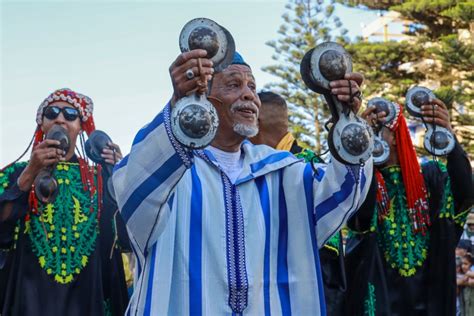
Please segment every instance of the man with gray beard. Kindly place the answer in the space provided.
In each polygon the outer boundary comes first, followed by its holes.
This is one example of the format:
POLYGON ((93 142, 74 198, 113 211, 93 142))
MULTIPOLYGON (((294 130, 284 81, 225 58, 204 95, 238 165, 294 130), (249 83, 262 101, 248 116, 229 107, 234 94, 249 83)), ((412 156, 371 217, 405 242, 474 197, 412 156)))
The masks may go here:
MULTIPOLYGON (((114 187, 122 215, 127 224, 137 259, 137 270, 139 274, 128 311, 132 315, 269 315, 326 315, 318 250, 344 223, 365 199, 372 175, 372 164, 370 160, 363 166, 347 166, 333 159, 326 165, 318 166, 318 172, 314 173, 312 167, 285 151, 279 151, 264 145, 254 145, 246 139, 258 134, 258 115, 261 104, 256 91, 256 83, 251 69, 237 53, 234 57, 233 64, 216 74, 205 50, 193 50, 181 54, 169 68, 174 90, 172 99, 155 119, 138 132, 129 155, 122 160, 114 171, 114 187), (220 122, 216 136, 211 145, 201 150, 191 150, 181 145, 175 138, 170 127, 170 111, 177 101, 192 91, 207 85, 200 81, 201 74, 213 82, 207 97, 216 108, 220 122)), ((345 103, 351 99, 349 92, 358 92, 363 77, 358 74, 348 74, 345 79, 331 83, 332 93, 345 103)), ((354 107, 360 107, 360 99, 355 98, 354 107)))

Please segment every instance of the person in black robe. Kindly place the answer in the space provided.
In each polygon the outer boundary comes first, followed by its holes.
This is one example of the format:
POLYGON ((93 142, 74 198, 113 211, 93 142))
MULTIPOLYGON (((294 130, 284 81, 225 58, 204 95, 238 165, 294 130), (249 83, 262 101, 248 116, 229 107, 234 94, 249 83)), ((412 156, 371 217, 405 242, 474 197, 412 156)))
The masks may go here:
MULTIPOLYGON (((126 230, 115 203, 106 185, 110 174, 99 165, 89 165, 83 149, 82 156, 75 153, 76 144, 84 142, 83 131, 89 134, 95 130, 92 114, 93 104, 91 99, 68 89, 60 89, 52 93, 39 107, 36 118, 37 124, 31 156, 29 162, 16 162, 0 170, 0 250, 0 291, 1 315, 66 315, 70 316, 89 315, 124 315, 128 302, 128 297, 123 268, 121 252, 130 248, 126 230), (35 179, 38 174, 50 168, 58 186, 56 197, 50 198, 43 191, 35 190, 35 179), (62 126, 71 140, 67 152, 57 147, 60 141, 43 138, 55 126, 62 126)), ((113 165, 121 158, 120 150, 116 144, 111 143, 102 153, 103 161, 113 165)))
MULTIPOLYGON (((362 114, 371 125, 377 122, 383 123, 382 132, 383 139, 389 144, 390 154, 388 162, 376 170, 377 188, 377 203, 375 208, 362 209, 347 223, 351 230, 346 246, 346 273, 348 282, 347 303, 347 312, 351 315, 381 315, 404 316, 419 315, 442 316, 456 315, 456 301, 455 249, 462 232, 465 220, 473 201, 473 188, 470 161, 461 146, 457 141, 453 151, 447 155, 447 166, 438 160, 419 165, 403 113, 403 108, 397 105, 398 112, 396 118, 389 122, 384 122, 386 113, 374 114, 375 108, 369 108, 362 114)), ((435 99, 430 104, 424 105, 422 113, 426 122, 435 123, 452 131, 449 119, 449 112, 442 101, 435 99)))

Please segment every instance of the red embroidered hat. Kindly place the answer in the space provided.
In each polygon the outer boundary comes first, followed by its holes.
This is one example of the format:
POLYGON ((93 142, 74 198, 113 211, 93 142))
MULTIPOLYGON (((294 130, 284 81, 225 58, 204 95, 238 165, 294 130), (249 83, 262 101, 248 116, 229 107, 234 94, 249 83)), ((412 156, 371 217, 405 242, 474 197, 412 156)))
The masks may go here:
POLYGON ((44 107, 45 108, 57 102, 66 102, 74 107, 79 110, 81 119, 81 124, 82 128, 88 135, 95 130, 95 126, 93 118, 93 108, 94 106, 92 100, 88 97, 84 95, 71 90, 67 88, 62 88, 64 89, 59 89, 50 94, 40 105, 37 111, 36 117, 36 121, 38 125, 42 125, 44 107))
POLYGON ((66 88, 59 89, 50 94, 40 105, 37 111, 36 118, 37 127, 34 138, 34 147, 44 139, 44 134, 40 127, 43 122, 43 112, 45 108, 57 102, 66 102, 79 110, 81 122, 81 129, 89 135, 95 130, 95 126, 93 118, 93 102, 89 97, 66 88))

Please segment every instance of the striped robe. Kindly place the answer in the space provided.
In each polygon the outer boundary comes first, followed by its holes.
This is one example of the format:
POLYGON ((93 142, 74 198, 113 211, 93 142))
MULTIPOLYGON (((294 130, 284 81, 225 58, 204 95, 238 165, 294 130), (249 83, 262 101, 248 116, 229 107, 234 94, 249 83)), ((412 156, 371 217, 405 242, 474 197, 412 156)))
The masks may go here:
POLYGON ((314 173, 310 164, 306 164, 289 153, 244 141, 241 146, 243 157, 243 169, 235 184, 231 183, 209 151, 205 150, 188 151, 175 140, 170 129, 170 104, 160 114, 136 135, 131 151, 115 168, 113 179, 118 203, 127 226, 137 260, 135 288, 127 313, 135 315, 325 315, 325 304, 318 253, 318 249, 338 230, 365 199, 372 176, 372 161, 367 162, 364 167, 347 167, 334 159, 327 165, 317 165, 318 172, 314 173))

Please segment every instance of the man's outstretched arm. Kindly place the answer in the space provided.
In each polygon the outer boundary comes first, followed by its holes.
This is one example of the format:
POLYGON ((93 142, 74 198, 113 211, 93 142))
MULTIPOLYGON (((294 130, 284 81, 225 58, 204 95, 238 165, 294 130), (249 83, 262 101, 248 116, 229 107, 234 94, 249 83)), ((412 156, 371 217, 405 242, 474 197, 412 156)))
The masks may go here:
POLYGON ((169 206, 167 202, 177 184, 185 172, 192 165, 192 156, 182 145, 178 143, 172 134, 170 126, 170 104, 168 104, 161 113, 156 116, 154 120, 140 130, 135 137, 130 154, 125 157, 117 164, 114 170, 113 179, 117 202, 123 218, 131 235, 132 240, 142 253, 153 244, 150 237, 159 221, 166 220, 168 214, 164 214, 163 210, 169 206))

